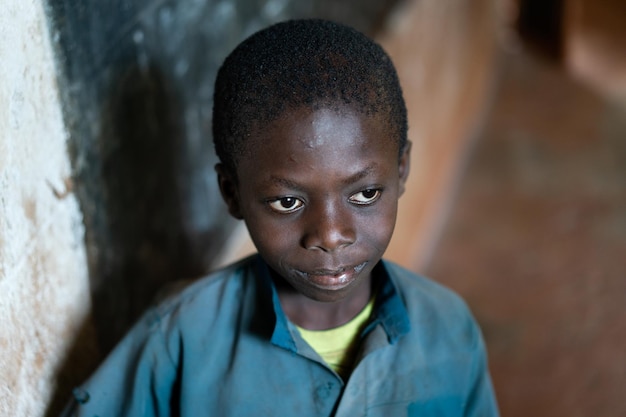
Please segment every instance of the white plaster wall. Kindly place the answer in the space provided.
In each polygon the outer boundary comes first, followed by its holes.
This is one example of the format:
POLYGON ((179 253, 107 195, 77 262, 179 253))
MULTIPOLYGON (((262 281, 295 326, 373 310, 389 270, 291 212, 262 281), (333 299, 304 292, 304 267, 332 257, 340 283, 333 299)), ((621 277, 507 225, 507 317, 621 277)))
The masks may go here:
POLYGON ((59 103, 52 52, 42 5, 39 0, 2 0, 0 11, 0 331, 0 416, 42 416, 55 388, 55 373, 89 311, 88 281, 82 222, 77 202, 71 191, 70 168, 66 146, 66 135, 59 103))

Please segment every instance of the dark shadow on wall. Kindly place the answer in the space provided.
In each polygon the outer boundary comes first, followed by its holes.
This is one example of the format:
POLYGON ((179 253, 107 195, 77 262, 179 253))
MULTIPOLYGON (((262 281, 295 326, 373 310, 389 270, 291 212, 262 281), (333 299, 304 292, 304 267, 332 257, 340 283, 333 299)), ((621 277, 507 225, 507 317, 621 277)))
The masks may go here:
MULTIPOLYGON (((82 203, 86 222, 95 226, 86 230, 90 253, 89 259, 92 302, 92 321, 85 324, 63 364, 59 368, 58 389, 47 415, 57 415, 69 395, 70 387, 85 379, 153 300, 157 292, 168 283, 181 278, 197 277, 207 272, 210 258, 219 250, 219 245, 211 240, 220 233, 200 230, 189 232, 185 226, 186 176, 185 137, 181 99, 163 73, 156 67, 130 67, 118 76, 120 80, 112 83, 110 100, 102 105, 102 130, 95 147, 103 157, 99 162, 99 204, 82 203)), ((93 200, 96 196, 86 181, 76 178, 76 192, 93 200)))
POLYGON ((203 237, 185 235, 183 203, 187 196, 181 186, 184 181, 185 147, 185 127, 183 123, 182 104, 173 87, 157 67, 144 68, 130 67, 122 74, 119 82, 113 83, 111 99, 104 109, 102 131, 99 143, 99 149, 107 149, 101 172, 105 206, 98 208, 106 213, 108 237, 102 240, 99 250, 104 251, 99 269, 100 282, 92 287, 93 312, 101 349, 109 351, 135 318, 150 304, 159 288, 169 281, 183 277, 200 276, 209 266, 203 264, 201 256, 195 257, 191 248, 205 245, 196 246, 190 242, 203 237), (112 145, 111 138, 117 138, 112 145))
POLYGON ((211 106, 214 60, 204 49, 212 49, 201 39, 191 43, 184 35, 173 40, 172 27, 184 33, 185 19, 171 20, 176 13, 172 2, 154 2, 148 7, 139 1, 121 1, 111 5, 91 4, 73 5, 69 1, 48 5, 51 34, 57 45, 57 60, 65 121, 70 134, 68 146, 73 166, 74 190, 83 215, 91 294, 91 313, 72 342, 63 362, 57 365, 56 388, 45 416, 57 416, 69 397, 71 389, 88 377, 153 300, 160 288, 173 281, 197 277, 207 273, 233 226, 218 194, 213 169, 215 163, 208 116, 211 106))

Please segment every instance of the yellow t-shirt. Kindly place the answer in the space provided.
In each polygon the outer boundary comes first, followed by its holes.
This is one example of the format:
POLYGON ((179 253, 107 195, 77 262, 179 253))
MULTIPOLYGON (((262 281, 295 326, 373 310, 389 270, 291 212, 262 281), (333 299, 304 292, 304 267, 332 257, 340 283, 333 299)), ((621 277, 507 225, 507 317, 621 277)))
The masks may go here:
POLYGON ((359 335, 367 323, 372 311, 374 303, 374 296, 359 314, 347 323, 338 327, 326 330, 309 330, 296 326, 304 340, 320 355, 325 362, 345 380, 350 375, 359 344, 359 335))

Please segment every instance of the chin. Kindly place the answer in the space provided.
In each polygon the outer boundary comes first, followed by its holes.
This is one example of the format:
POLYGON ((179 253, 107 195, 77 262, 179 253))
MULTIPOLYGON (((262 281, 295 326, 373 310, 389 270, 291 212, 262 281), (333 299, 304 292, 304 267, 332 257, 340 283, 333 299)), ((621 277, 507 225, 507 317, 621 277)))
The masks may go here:
POLYGON ((305 287, 299 286, 295 288, 297 292, 312 300, 319 302, 328 303, 340 302, 350 297, 350 295, 355 293, 359 285, 359 281, 353 281, 339 288, 330 288, 326 289, 305 287))

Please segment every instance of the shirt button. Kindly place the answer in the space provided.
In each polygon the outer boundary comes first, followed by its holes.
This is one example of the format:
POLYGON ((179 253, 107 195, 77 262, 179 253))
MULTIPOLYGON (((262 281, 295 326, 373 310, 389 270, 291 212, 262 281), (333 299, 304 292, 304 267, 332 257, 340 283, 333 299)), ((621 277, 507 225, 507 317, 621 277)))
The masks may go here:
POLYGON ((325 384, 320 386, 316 389, 316 396, 320 399, 326 399, 330 396, 332 391, 334 387, 334 383, 329 382, 325 384))
POLYGON ((84 404, 88 402, 90 398, 90 396, 88 392, 80 388, 75 388, 72 392, 73 395, 76 401, 80 404, 84 404))

